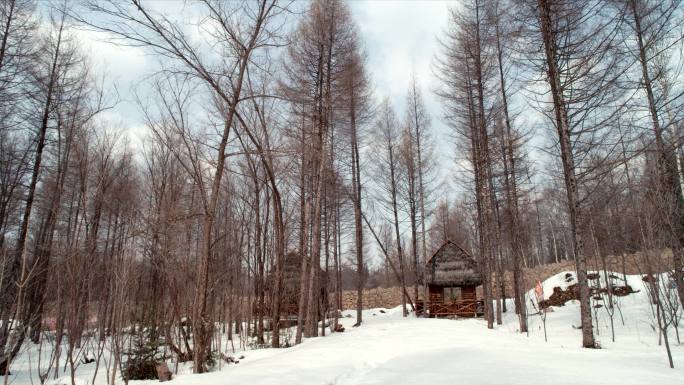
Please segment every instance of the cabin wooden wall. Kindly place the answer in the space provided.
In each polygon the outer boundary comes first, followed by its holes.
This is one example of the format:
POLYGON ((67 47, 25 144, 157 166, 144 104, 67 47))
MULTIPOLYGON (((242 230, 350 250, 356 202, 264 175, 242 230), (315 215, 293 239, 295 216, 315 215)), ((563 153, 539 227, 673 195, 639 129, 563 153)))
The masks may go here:
POLYGON ((443 287, 434 285, 429 285, 429 301, 442 302, 444 301, 444 291, 443 287))
POLYGON ((475 301, 476 299, 476 286, 464 286, 462 287, 461 288, 461 298, 462 300, 475 301))
MULTIPOLYGON (((435 285, 428 285, 429 297, 429 301, 444 302, 445 298, 445 288, 441 286, 435 285)), ((460 286, 460 290, 461 294, 460 299, 468 301, 476 301, 477 297, 476 286, 460 286)))

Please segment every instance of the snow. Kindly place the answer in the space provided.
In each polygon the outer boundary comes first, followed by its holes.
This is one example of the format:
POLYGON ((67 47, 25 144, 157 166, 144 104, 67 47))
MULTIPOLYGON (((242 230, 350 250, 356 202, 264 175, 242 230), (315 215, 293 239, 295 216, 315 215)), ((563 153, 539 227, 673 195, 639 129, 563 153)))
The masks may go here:
MULTIPOLYGON (((664 347, 659 345, 654 319, 646 290, 640 276, 628 276, 627 281, 638 293, 617 299, 622 318, 617 311, 614 319, 616 342, 611 342, 609 317, 603 308, 598 311, 597 338, 603 349, 584 349, 580 347, 581 331, 573 327, 579 325, 578 303, 569 303, 547 314, 548 342, 545 342, 540 316, 530 315, 530 335, 517 333, 517 319, 510 304, 502 325, 488 331, 484 319, 444 319, 402 318, 401 308, 365 310, 363 326, 354 329, 353 312, 345 312, 341 320, 347 331, 318 338, 308 338, 300 345, 286 349, 260 349, 241 352, 235 355, 244 355, 239 364, 226 365, 214 372, 198 375, 186 373, 175 376, 170 385, 240 385, 295 384, 299 385, 378 384, 511 384, 549 383, 567 385, 576 384, 644 384, 663 385, 684 383, 684 346, 677 343, 674 331, 669 335, 676 369, 669 369, 664 347)), ((10 384, 30 384, 28 369, 20 364, 32 354, 24 354, 10 377, 10 384)), ((544 295, 548 298, 554 286, 568 286, 563 272, 544 281, 544 295)), ((90 384, 94 364, 80 366, 77 372, 78 385, 90 384)), ((99 373, 95 385, 106 385, 106 374, 99 373)), ((63 378, 50 384, 71 384, 67 372, 63 378)), ((152 385, 158 381, 134 381, 133 385, 152 385)))

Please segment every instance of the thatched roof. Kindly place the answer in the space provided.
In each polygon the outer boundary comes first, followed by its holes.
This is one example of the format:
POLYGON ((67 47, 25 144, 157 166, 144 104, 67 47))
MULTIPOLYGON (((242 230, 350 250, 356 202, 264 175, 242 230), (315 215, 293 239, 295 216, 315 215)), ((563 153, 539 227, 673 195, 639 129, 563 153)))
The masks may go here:
MULTIPOLYGON (((281 293, 284 297, 293 296, 298 297, 300 290, 300 284, 302 268, 302 257, 298 251, 290 251, 286 254, 283 266, 283 285, 281 288, 281 293)), ((325 271, 319 267, 319 275, 321 278, 321 284, 326 283, 325 275, 325 271)), ((271 285, 275 278, 272 273, 268 280, 267 289, 271 289, 271 285)))
POLYGON ((427 262, 427 284, 441 286, 456 286, 481 285, 482 279, 476 261, 462 248, 456 242, 448 241, 440 247, 427 262))

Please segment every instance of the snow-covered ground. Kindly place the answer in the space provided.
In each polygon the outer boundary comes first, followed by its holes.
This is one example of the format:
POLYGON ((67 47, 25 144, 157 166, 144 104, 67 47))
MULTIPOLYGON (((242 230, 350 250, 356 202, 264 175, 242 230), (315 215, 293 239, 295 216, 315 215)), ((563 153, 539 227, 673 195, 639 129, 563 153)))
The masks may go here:
MULTIPOLYGON (((354 318, 342 318, 346 331, 321 338, 306 339, 303 344, 287 349, 262 349, 243 352, 244 358, 237 364, 226 365, 219 371, 200 375, 180 374, 173 379, 172 385, 276 384, 319 385, 344 384, 576 384, 650 384, 655 385, 684 384, 684 346, 677 343, 674 331, 669 335, 676 369, 669 369, 664 346, 659 346, 655 323, 644 286, 639 276, 628 277, 628 282, 638 293, 619 299, 619 308, 614 317, 616 342, 612 343, 608 316, 604 309, 599 309, 596 336, 603 349, 584 349, 580 347, 581 331, 572 326, 579 326, 578 303, 570 303, 547 314, 548 342, 545 342, 540 316, 530 315, 530 335, 517 333, 517 318, 513 312, 505 313, 503 325, 489 331, 483 319, 442 319, 402 318, 400 308, 385 310, 375 309, 364 311, 364 325, 353 329, 354 318)), ((566 286, 565 273, 561 273, 544 282, 545 297, 551 294, 554 286, 566 286)), ((26 369, 18 365, 10 379, 11 384, 31 384, 26 369)), ((80 384, 90 383, 93 364, 80 366, 77 376, 80 384)), ((95 385, 106 384, 105 375, 100 374, 95 385)), ((152 384, 158 381, 131 382, 136 385, 152 384)), ((68 376, 58 382, 69 384, 68 376)))

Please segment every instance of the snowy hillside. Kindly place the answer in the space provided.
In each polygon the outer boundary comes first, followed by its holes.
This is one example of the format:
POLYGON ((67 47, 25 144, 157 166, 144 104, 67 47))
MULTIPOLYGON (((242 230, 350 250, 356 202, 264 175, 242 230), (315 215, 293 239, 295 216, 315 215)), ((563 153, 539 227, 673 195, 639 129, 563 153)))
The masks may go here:
MULTIPOLYGON (((273 384, 321 385, 340 384, 514 384, 544 383, 585 385, 590 384, 681 384, 684 377, 684 346, 678 344, 674 330, 670 336, 676 369, 669 369, 664 348, 659 344, 648 295, 640 276, 627 276, 628 282, 638 293, 616 299, 620 312, 615 315, 615 343, 611 342, 609 319, 603 308, 598 309, 597 339, 604 349, 590 350, 580 348, 581 332, 572 326, 579 325, 578 304, 570 302, 547 313, 548 342, 544 342, 541 319, 529 302, 530 320, 530 335, 517 334, 517 316, 511 311, 504 315, 504 324, 488 331, 484 319, 425 319, 401 316, 401 308, 365 310, 363 327, 354 329, 350 311, 342 321, 347 331, 322 338, 307 339, 302 345, 287 349, 265 349, 245 351, 238 354, 244 356, 239 363, 225 366, 220 371, 199 375, 189 374, 189 367, 183 367, 171 383, 176 385, 273 384)), ((36 347, 31 347, 33 354, 24 354, 9 379, 10 385, 38 384, 37 377, 29 379, 29 369, 37 364, 36 347)), ((543 282, 545 298, 558 286, 564 288, 573 283, 563 272, 543 282)), ((94 364, 81 364, 77 370, 77 384, 92 384, 94 364)), ((101 385, 108 383, 101 367, 94 384, 101 385)), ((67 371, 61 379, 49 383, 71 384, 67 371)), ((137 385, 158 383, 156 381, 131 382, 137 385)))
MULTIPOLYGON (((638 349, 658 343, 657 322, 655 312, 655 306, 651 305, 649 298, 650 292, 641 275, 627 275, 625 283, 622 274, 608 272, 614 286, 622 286, 626 284, 633 289, 634 293, 621 297, 612 297, 615 304, 613 319, 615 331, 615 343, 612 342, 609 312, 605 308, 607 296, 603 295, 599 301, 593 297, 591 301, 592 307, 600 303, 599 309, 594 308, 592 312, 595 338, 603 348, 638 349)), ((570 301, 563 307, 554 306, 548 311, 546 324, 549 343, 552 342, 573 346, 580 343, 581 335, 579 330, 572 330, 573 326, 580 327, 579 306, 578 301, 570 301)), ((564 290, 577 282, 573 271, 564 271, 549 278, 542 283, 544 299, 549 299, 555 286, 564 290)), ((530 330, 533 338, 543 338, 543 323, 534 305, 535 299, 535 290, 531 289, 527 295, 530 330)), ((515 324, 514 314, 508 314, 508 319, 502 326, 513 332, 515 324)), ((606 288, 606 280, 603 272, 597 273, 589 272, 589 275, 598 275, 598 282, 601 288, 606 288)), ((668 333, 676 346, 677 331, 671 328, 668 333)), ((590 285, 598 283, 589 279, 590 285)), ((683 314, 679 309, 679 320, 683 314)), ((664 274, 660 279, 666 279, 664 274)), ((663 354, 665 358, 664 349, 661 349, 663 354)), ((684 352, 680 347, 680 354, 684 352)), ((674 295, 674 290, 669 291, 674 295)))

